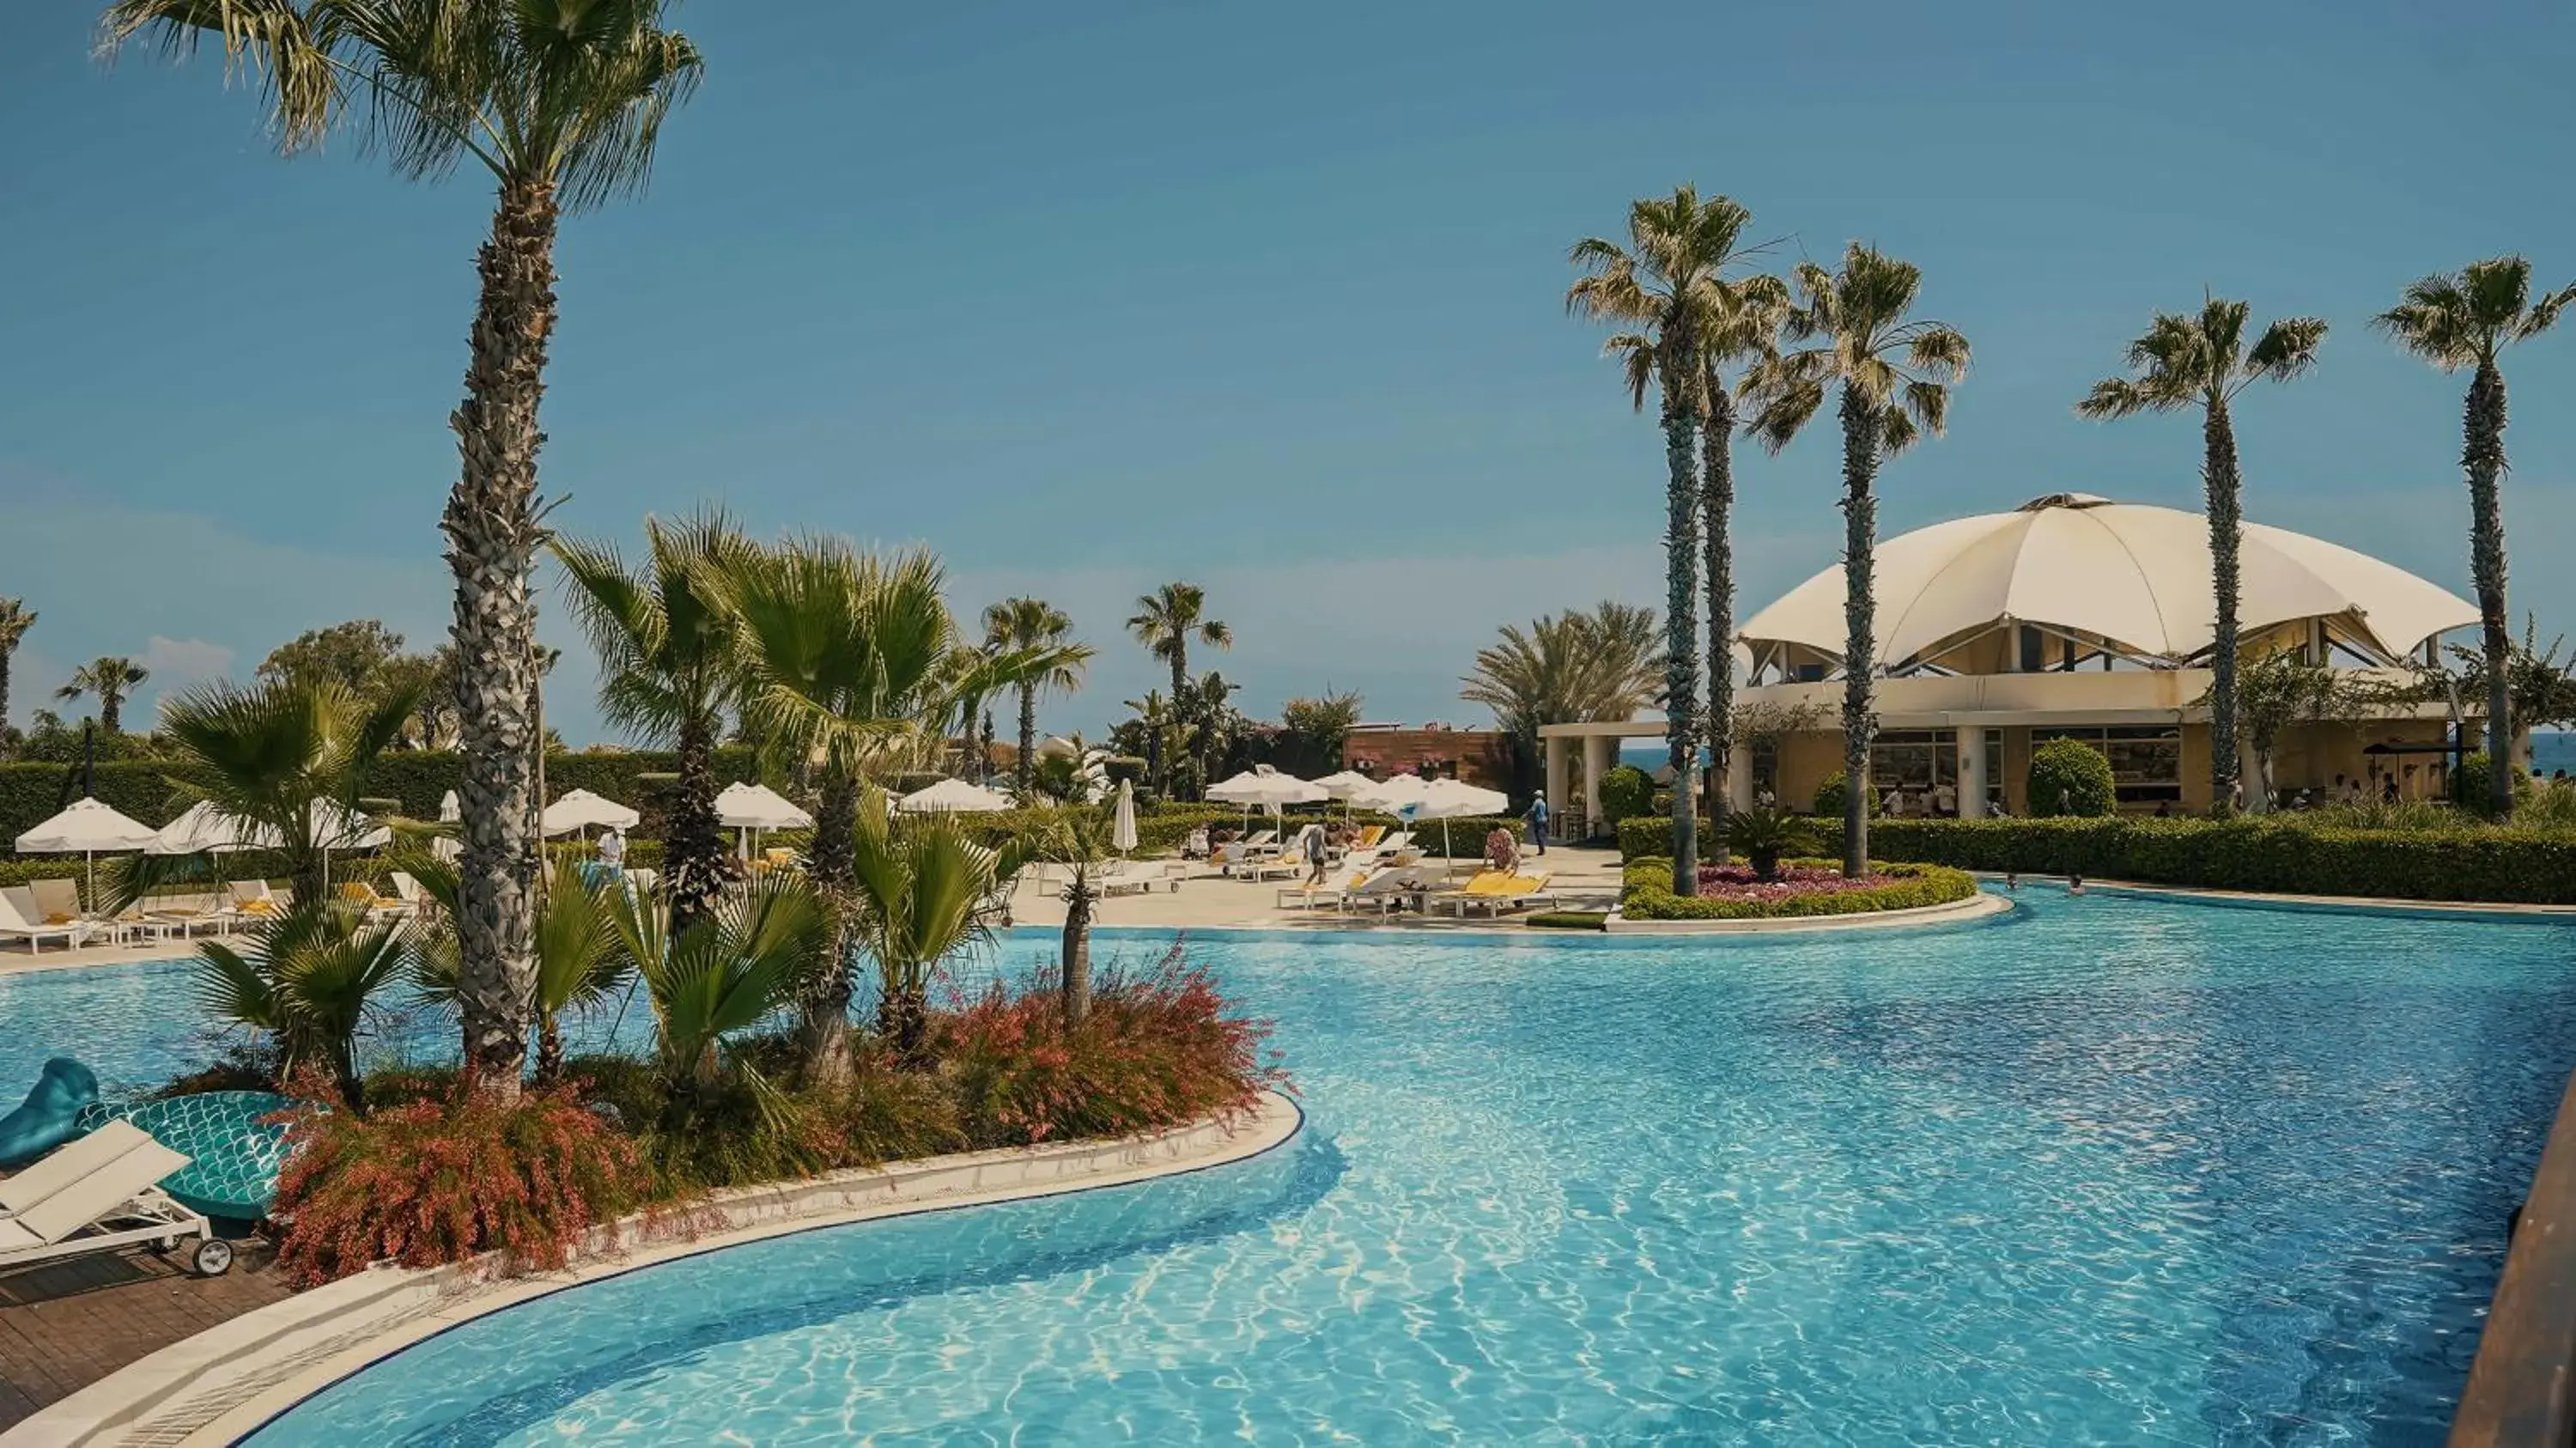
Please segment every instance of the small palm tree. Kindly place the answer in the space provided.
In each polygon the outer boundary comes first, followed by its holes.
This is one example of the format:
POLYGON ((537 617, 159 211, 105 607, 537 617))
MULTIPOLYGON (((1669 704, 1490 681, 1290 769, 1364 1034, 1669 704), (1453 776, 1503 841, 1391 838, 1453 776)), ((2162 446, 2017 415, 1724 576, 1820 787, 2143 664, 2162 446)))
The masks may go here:
POLYGON ((1745 258, 1739 241, 1751 213, 1726 196, 1701 200, 1694 187, 1683 186, 1668 198, 1642 198, 1628 208, 1629 246, 1596 236, 1575 243, 1569 258, 1586 273, 1567 290, 1569 312, 1640 329, 1613 337, 1607 351, 1621 358, 1633 403, 1641 412, 1647 383, 1658 383, 1667 459, 1666 711, 1668 755, 1678 783, 1673 793, 1674 893, 1697 893, 1697 838, 1689 780, 1697 759, 1698 669, 1696 643, 1702 502, 1695 443, 1708 402, 1704 395, 1710 327, 1741 309, 1722 271, 1745 258))
MULTIPOLYGON (((2506 464, 2503 436, 2507 421, 2507 393, 2497 358, 2505 347, 2547 331, 2576 296, 2576 283, 2532 299, 2529 262, 2518 255, 2476 261, 2457 273, 2429 276, 2408 287, 2401 303, 2374 320, 2402 348, 2446 372, 2473 369, 2465 410, 2462 463, 2470 491, 2472 568, 2481 615, 2491 759, 2502 760, 2517 724, 2528 728, 2531 721, 2513 718, 2508 687, 2512 649, 2507 608, 2506 553, 2499 483, 2506 464)), ((2490 768, 2491 808, 2498 818, 2509 817, 2513 804, 2512 771, 2502 766, 2490 768)))
POLYGON ((1067 908, 1060 936, 1060 986, 1067 1029, 1080 1027, 1089 1010, 1092 992, 1090 941, 1093 913, 1101 895, 1096 870, 1108 857, 1114 819, 1105 810, 1077 809, 1059 818, 1030 845, 1030 857, 1068 866, 1068 879, 1060 895, 1067 908))
POLYGON ((2197 406, 2203 410, 2205 494, 2217 615, 2211 654, 2211 745, 2213 808, 2222 813, 2232 808, 2240 773, 2237 694, 2242 488, 2231 406, 2238 393, 2256 380, 2287 381, 2311 369, 2328 326, 2321 318, 2301 317, 2273 321, 2249 347, 2245 342, 2249 305, 2211 296, 2197 315, 2157 313, 2148 331, 2130 344, 2128 358, 2134 376, 2104 379, 2076 406, 2081 417, 2107 419, 2197 406))
POLYGON ((1141 730, 1148 783, 1157 793, 1168 793, 1170 758, 1175 751, 1172 746, 1173 715, 1169 705, 1159 690, 1148 690, 1142 699, 1125 701, 1125 707, 1134 712, 1136 729, 1141 730))
POLYGON ((494 1098, 516 1099, 526 1024, 506 1012, 525 992, 541 724, 529 578, 541 533, 536 501, 540 398, 556 312, 555 246, 561 217, 644 186, 662 121, 697 85, 702 59, 690 40, 663 26, 664 0, 219 0, 115 0, 102 17, 103 47, 111 53, 147 31, 181 54, 212 33, 232 65, 260 81, 282 151, 316 147, 349 110, 361 110, 397 173, 408 179, 438 178, 469 158, 491 173, 498 197, 478 260, 480 286, 463 402, 451 416, 462 464, 442 520, 453 574, 462 743, 464 1044, 468 1069, 494 1098))
POLYGON ((613 892, 608 904, 621 955, 633 963, 655 1013, 663 1072, 673 1088, 675 1109, 684 1103, 691 1089, 712 1079, 719 1069, 719 1050, 726 1038, 748 1030, 806 992, 808 981, 828 969, 825 961, 832 934, 829 908, 818 892, 789 872, 772 872, 758 882, 722 895, 714 908, 684 931, 672 932, 667 899, 656 892, 613 892))
POLYGON ((67 681, 54 692, 58 700, 71 702, 93 694, 98 700, 100 729, 111 735, 121 733, 121 709, 131 690, 149 680, 149 671, 130 658, 119 656, 102 656, 76 669, 67 681))
POLYGON ((631 569, 612 545, 558 539, 551 547, 572 583, 570 602, 600 659, 600 705, 606 722, 676 750, 678 779, 672 797, 664 863, 676 931, 685 931, 709 906, 728 876, 725 841, 717 810, 714 752, 738 675, 731 623, 711 590, 751 545, 721 511, 708 509, 670 525, 648 516, 646 557, 631 569))
POLYGON ((402 972, 407 954, 402 928, 394 924, 370 924, 365 911, 311 899, 280 916, 253 924, 246 946, 218 939, 201 942, 193 972, 200 1000, 211 1015, 268 1034, 277 1052, 281 1081, 309 1064, 329 1071, 341 1096, 354 1109, 363 1109, 363 1085, 356 1060, 357 1044, 375 994, 402 972))
POLYGON ((1043 677, 1025 677, 1018 683, 1018 754, 1013 778, 1019 795, 1025 799, 1035 779, 1036 705, 1040 692, 1061 693, 1078 689, 1093 652, 1089 647, 1070 642, 1072 622, 1068 615, 1043 600, 1022 596, 988 606, 983 615, 987 646, 999 652, 1045 648, 1056 650, 1060 662, 1043 677))
POLYGON ((1843 435, 1847 639, 1843 715, 1847 788, 1843 872, 1857 878, 1868 870, 1868 766, 1875 729, 1874 485, 1881 461, 1944 429, 1950 388, 1965 377, 1971 352, 1967 338, 1949 324, 1909 317, 1920 290, 1920 268, 1854 241, 1836 272, 1803 262, 1794 273, 1800 303, 1785 315, 1780 333, 1787 342, 1811 342, 1758 365, 1746 389, 1757 408, 1748 430, 1774 453, 1788 444, 1836 390, 1843 435))
POLYGON ((1025 851, 1017 844, 997 848, 981 844, 964 825, 946 814, 896 818, 881 792, 871 787, 862 802, 854 844, 857 944, 879 965, 880 985, 878 1030, 908 1059, 917 1059, 926 1030, 928 983, 940 965, 955 954, 987 938, 998 908, 993 903, 1019 870, 1025 851))
MULTIPOLYGON (((533 936, 534 952, 530 1004, 540 1039, 534 1079, 541 1086, 559 1081, 564 1062, 561 1020, 566 1013, 608 1000, 627 985, 634 963, 622 948, 615 899, 622 887, 587 882, 578 871, 561 867, 552 872, 541 893, 533 936)), ((458 943, 454 926, 458 881, 453 867, 433 858, 414 858, 404 864, 434 905, 416 920, 411 933, 415 981, 424 998, 453 1006, 459 998, 458 943)))
POLYGON ((37 620, 37 612, 25 608, 22 598, 0 598, 0 730, 5 730, 8 722, 10 677, 14 655, 25 635, 37 620))
MULTIPOLYGON (((1197 584, 1175 581, 1137 599, 1137 613, 1126 622, 1132 634, 1169 668, 1175 708, 1186 699, 1189 686, 1188 653, 1193 640, 1216 649, 1230 648, 1233 638, 1229 624, 1205 617, 1205 591, 1197 584)), ((1202 784, 1184 759, 1176 758, 1167 762, 1169 791, 1184 797, 1195 797, 1197 784, 1202 784)))

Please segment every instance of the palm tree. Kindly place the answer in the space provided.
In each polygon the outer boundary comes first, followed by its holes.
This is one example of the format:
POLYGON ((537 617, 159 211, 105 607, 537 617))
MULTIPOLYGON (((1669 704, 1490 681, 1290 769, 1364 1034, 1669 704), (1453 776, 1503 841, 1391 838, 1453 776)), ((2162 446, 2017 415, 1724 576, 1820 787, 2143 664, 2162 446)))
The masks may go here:
POLYGON ((2398 345, 2446 372, 2473 368, 2465 409, 2462 463, 2470 491, 2472 568, 2480 608, 2487 694, 2491 807, 2498 818, 2509 817, 2513 805, 2512 772, 2505 759, 2515 726, 2508 689, 2512 643, 2508 629, 2505 543, 2499 484, 2506 465, 2503 436, 2507 422, 2507 388, 2496 359, 2504 347, 2546 331, 2576 295, 2576 283, 2532 301, 2529 262, 2518 255, 2476 261, 2458 273, 2429 276, 2408 287, 2400 304, 2373 320, 2398 345))
POLYGON ((1694 187, 1682 186, 1670 198, 1644 198, 1630 203, 1628 247, 1602 237, 1586 237, 1571 249, 1570 260, 1586 272, 1567 291, 1566 306, 1575 314, 1639 328, 1612 338, 1607 351, 1623 358, 1632 400, 1641 412, 1647 381, 1659 384, 1667 460, 1666 728, 1669 760, 1677 781, 1673 796, 1675 894, 1696 894, 1697 846, 1692 792, 1686 784, 1696 763, 1698 675, 1696 629, 1702 503, 1695 452, 1705 402, 1704 324, 1737 310, 1720 278, 1722 269, 1744 259, 1738 244, 1750 211, 1723 195, 1702 201, 1694 187))
POLYGON ((665 865, 675 932, 684 932, 709 906, 727 878, 725 839, 716 808, 714 752, 737 677, 730 622, 709 590, 751 546, 721 511, 709 509, 670 525, 648 516, 646 558, 632 570, 611 544, 557 540, 551 546, 574 586, 569 598, 600 659, 600 700, 603 719, 638 736, 676 749, 678 778, 670 806, 665 865))
POLYGON ((1040 692, 1069 692, 1081 686, 1084 668, 1093 656, 1091 648, 1069 642, 1073 623, 1067 614, 1042 600, 1030 597, 1014 597, 987 607, 983 615, 987 647, 1000 651, 1048 648, 1060 651, 1062 663, 1044 677, 1024 678, 1018 685, 1018 754, 1013 777, 1019 797, 1026 798, 1034 780, 1036 736, 1036 703, 1040 692))
POLYGON ((9 713, 9 685, 13 658, 24 636, 38 619, 37 612, 25 608, 21 598, 0 598, 0 730, 6 730, 9 713))
POLYGON ((99 702, 99 727, 111 736, 121 732, 121 709, 131 690, 149 679, 149 671, 130 658, 119 656, 102 656, 76 669, 67 681, 55 691, 55 699, 73 702, 87 695, 95 695, 99 702))
MULTIPOLYGON (((1205 617, 1205 592, 1199 585, 1175 580, 1136 600, 1138 612, 1127 621, 1128 628, 1153 656, 1167 663, 1170 671, 1173 704, 1177 710, 1188 696, 1188 650, 1193 639, 1217 649, 1230 648, 1234 636, 1226 623, 1205 617)), ((1193 771, 1185 767, 1185 758, 1168 761, 1171 793, 1195 798, 1193 771)))
MULTIPOLYGON (((173 781, 180 793, 208 803, 245 836, 273 838, 285 857, 298 908, 324 900, 327 853, 354 845, 346 836, 374 767, 400 736, 416 704, 404 689, 365 700, 338 683, 282 678, 245 687, 219 680, 192 686, 164 705, 161 724, 173 747, 173 781)), ((119 905, 131 904, 160 879, 202 869, 192 857, 141 856, 126 863, 119 905)))
POLYGON ((208 32, 220 37, 229 64, 259 79, 283 152, 315 147, 354 108, 405 179, 439 178, 469 157, 492 173, 498 196, 478 261, 480 286, 462 402, 450 417, 462 463, 442 520, 453 575, 463 762, 460 933, 465 988, 462 1015, 466 1066, 484 1092, 506 1102, 519 1093, 532 906, 538 691, 530 578, 541 531, 536 495, 543 375, 556 316, 554 249, 561 216, 644 186, 662 120, 694 90, 702 60, 691 41, 662 25, 665 0, 221 0, 115 0, 102 17, 103 48, 112 53, 146 30, 183 54, 208 32))
POLYGON ((1881 461, 1944 429, 1950 388, 1965 377, 1971 353, 1967 338, 1948 324, 1908 317, 1920 291, 1920 268, 1853 241, 1838 272, 1802 262, 1794 273, 1800 301, 1782 320, 1784 340, 1813 343, 1763 362, 1748 381, 1757 410, 1748 430, 1773 453, 1786 446, 1820 408, 1829 389, 1838 391, 1843 443, 1847 639, 1843 715, 1847 781, 1844 874, 1856 878, 1868 869, 1867 807, 1869 752, 1875 733, 1874 483, 1881 461))
POLYGON ((2249 347, 2244 342, 2250 308, 2246 303, 2209 296, 2199 314, 2157 313, 2147 331, 2129 345, 2128 361, 2134 375, 2100 380, 2077 406, 2078 415, 2099 420, 2198 406, 2203 410, 2205 495, 2217 615, 2211 654, 2211 754, 2213 810, 2223 814, 2232 809, 2240 775, 2237 690, 2242 486, 2230 405, 2238 393, 2255 380, 2288 381, 2312 367, 2328 325, 2320 318, 2296 317, 2273 321, 2249 347))
POLYGON ((356 1045, 374 995, 402 972, 407 953, 400 925, 370 923, 366 912, 325 901, 300 900, 292 911, 252 925, 246 949, 221 939, 202 942, 192 970, 200 1000, 210 1015, 268 1034, 278 1056, 278 1078, 284 1082, 308 1064, 329 1070, 339 1094, 353 1109, 363 1109, 363 1085, 356 1062, 356 1045))
POLYGON ((1505 624, 1499 643, 1477 651, 1474 670, 1462 679, 1461 699, 1487 706, 1512 740, 1517 765, 1525 773, 1535 767, 1540 727, 1549 723, 1629 720, 1660 695, 1664 664, 1654 610, 1604 600, 1593 612, 1543 616, 1524 628, 1505 624))
POLYGON ((861 554, 837 539, 809 538, 747 553, 716 585, 736 626, 745 716, 785 765, 819 770, 809 874, 833 909, 832 967, 814 977, 801 1009, 804 1065, 809 1078, 831 1080, 848 1072, 848 1010, 854 994, 849 947, 859 923, 855 854, 865 780, 931 762, 979 701, 1027 676, 1043 676, 1066 662, 1062 646, 996 652, 967 643, 944 599, 944 573, 934 556, 916 550, 885 557, 861 554))
POLYGON ((994 913, 987 903, 1014 877, 1021 864, 1020 846, 983 846, 957 818, 943 814, 896 818, 881 792, 870 786, 858 814, 853 856, 857 938, 862 949, 877 962, 880 976, 879 1031, 905 1059, 917 1059, 927 1027, 927 985, 940 963, 988 936, 994 913))
POLYGON ((1160 690, 1148 690, 1142 699, 1125 701, 1125 706, 1136 714, 1134 724, 1141 733, 1147 766, 1146 774, 1150 787, 1159 793, 1168 793, 1171 756, 1176 752, 1170 737, 1174 727, 1171 709, 1160 690))
MULTIPOLYGON (((535 966, 529 1003, 539 1031, 535 1083, 548 1086, 560 1079, 565 1058, 560 1023, 566 1013, 607 1000, 627 984, 634 962, 622 949, 614 897, 624 892, 618 886, 588 883, 578 871, 563 869, 553 872, 542 893, 533 937, 535 966)), ((434 858, 407 859, 404 866, 438 908, 422 913, 413 929, 414 978, 424 998, 451 1005, 459 999, 458 943, 453 924, 459 878, 451 866, 434 858)))
POLYGON ((612 892, 607 906, 622 957, 633 964, 655 1014, 662 1070, 671 1089, 673 1117, 684 1114, 695 1088, 716 1076, 723 1041, 751 1028, 805 992, 807 981, 824 972, 832 932, 826 902, 812 886, 788 872, 773 872, 755 884, 725 894, 686 931, 672 931, 667 898, 658 892, 612 892))
POLYGON ((1034 845, 1033 857, 1068 866, 1068 880, 1060 895, 1067 907, 1060 937, 1060 987, 1067 1029, 1079 1028, 1088 1013, 1091 1000, 1090 934, 1094 909, 1102 894, 1095 869, 1109 854, 1113 820, 1104 810, 1080 809, 1070 811, 1046 829, 1034 845))

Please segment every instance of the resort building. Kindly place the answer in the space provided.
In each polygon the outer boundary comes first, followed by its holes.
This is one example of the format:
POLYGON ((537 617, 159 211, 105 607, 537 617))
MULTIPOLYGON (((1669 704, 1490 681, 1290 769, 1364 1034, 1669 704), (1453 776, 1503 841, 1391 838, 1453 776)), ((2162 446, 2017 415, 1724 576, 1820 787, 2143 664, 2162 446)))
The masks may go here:
MULTIPOLYGON (((2208 691, 2216 609, 2206 522, 2200 514, 2064 492, 2035 499, 2012 511, 1945 521, 1880 543, 1875 555, 1878 732, 1871 756, 1871 786, 1884 802, 1901 790, 1908 813, 2025 813, 2024 781, 2033 745, 2057 737, 2079 738, 2108 756, 2124 812, 2201 811, 2210 806, 2208 691)), ((2240 657, 2293 649, 2312 660, 2399 677, 2410 659, 2432 659, 2442 634, 2477 623, 2474 605, 2393 565, 2316 538, 2250 522, 2243 526, 2240 657)), ((1741 807, 1767 797, 1800 809, 1841 765, 1845 574, 1839 565, 1818 573, 1740 625, 1737 705, 1771 726, 1765 737, 1733 751, 1728 796, 1741 807)), ((2445 702, 2293 727, 2273 751, 2274 796, 2439 797, 2448 783, 2451 705, 2445 702)), ((1624 739, 1660 739, 1661 720, 1544 725, 1546 784, 1570 835, 1598 816, 1597 782, 1624 739), (1568 796, 1578 750, 1582 795, 1568 796)))

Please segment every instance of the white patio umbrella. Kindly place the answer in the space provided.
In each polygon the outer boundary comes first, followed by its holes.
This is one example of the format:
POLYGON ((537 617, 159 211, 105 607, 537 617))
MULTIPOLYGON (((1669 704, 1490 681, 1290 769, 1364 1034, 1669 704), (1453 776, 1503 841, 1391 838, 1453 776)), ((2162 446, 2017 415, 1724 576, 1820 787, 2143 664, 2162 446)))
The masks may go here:
POLYGON ((1245 813, 1246 832, 1253 807, 1265 807, 1277 814, 1285 805, 1322 802, 1333 797, 1322 786, 1278 771, 1270 765, 1256 765, 1251 769, 1209 787, 1205 794, 1209 800, 1243 805, 1245 813))
POLYGON ((281 847, 282 839, 266 827, 222 813, 211 801, 201 801, 187 809, 156 833, 143 852, 154 855, 181 855, 201 853, 228 853, 281 847))
POLYGON ((18 837, 15 848, 21 853, 78 853, 84 856, 88 876, 90 901, 96 902, 95 854, 102 851, 113 853, 144 850, 154 838, 155 831, 91 797, 85 797, 18 837))
POLYGON ((1452 818, 1500 814, 1509 808, 1506 795, 1449 778, 1423 781, 1416 776, 1403 775, 1386 783, 1395 788, 1364 799, 1378 809, 1390 808, 1383 800, 1394 799, 1393 812, 1410 821, 1442 821, 1444 859, 1450 856, 1447 821, 1452 818))
POLYGON ((1344 770, 1313 781, 1315 785, 1325 790, 1330 798, 1337 801, 1350 801, 1376 787, 1377 781, 1364 774, 1351 770, 1344 770))
POLYGON ((1112 847, 1123 856, 1138 846, 1132 780, 1122 780, 1116 801, 1113 825, 1112 847))
POLYGON ((794 828, 810 828, 814 821, 809 813, 769 788, 758 783, 735 783, 727 786, 718 795, 715 802, 721 826, 737 829, 741 857, 748 860, 751 836, 756 832, 794 828))
POLYGON ((968 813, 991 812, 1009 809, 1013 805, 1008 798, 991 790, 958 779, 943 779, 925 788, 904 796, 896 802, 896 808, 906 813, 968 813))
POLYGON ((545 808, 541 817, 541 831, 548 836, 577 833, 593 828, 633 829, 640 821, 640 814, 633 809, 583 789, 575 789, 567 792, 545 808))

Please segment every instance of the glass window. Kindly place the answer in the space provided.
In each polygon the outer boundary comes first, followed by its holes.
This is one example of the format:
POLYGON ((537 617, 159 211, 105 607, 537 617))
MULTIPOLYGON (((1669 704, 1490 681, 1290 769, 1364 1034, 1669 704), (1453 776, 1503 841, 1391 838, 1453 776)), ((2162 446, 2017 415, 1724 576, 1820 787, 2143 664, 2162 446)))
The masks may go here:
POLYGON ((2103 752, 2111 764, 2116 799, 2123 804, 2181 800, 2181 733, 2179 724, 2082 728, 2032 728, 2030 737, 2034 745, 2053 738, 2075 738, 2103 752))

